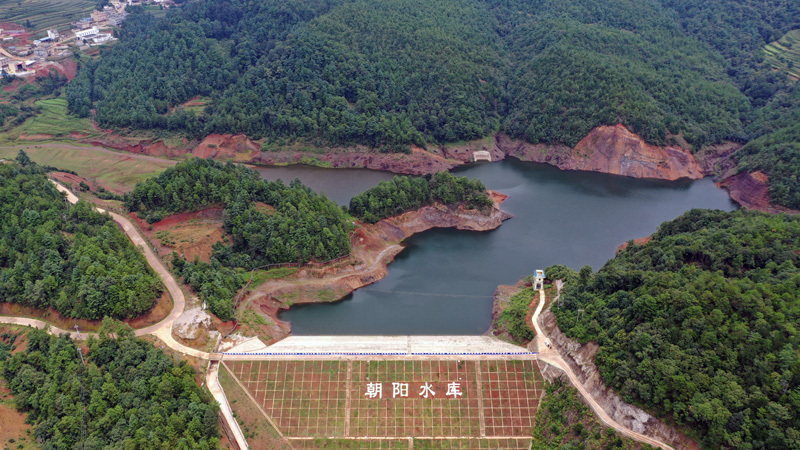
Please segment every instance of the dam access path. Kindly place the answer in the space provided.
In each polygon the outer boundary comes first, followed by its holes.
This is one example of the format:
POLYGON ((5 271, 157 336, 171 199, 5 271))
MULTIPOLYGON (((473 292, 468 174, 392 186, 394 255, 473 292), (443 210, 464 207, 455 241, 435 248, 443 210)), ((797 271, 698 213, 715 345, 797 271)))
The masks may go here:
MULTIPOLYGON (((172 349, 182 354, 209 361, 209 367, 205 381, 214 398, 220 405, 220 412, 226 429, 232 433, 231 439, 241 450, 249 447, 217 377, 220 361, 295 360, 426 360, 430 361, 455 360, 540 360, 564 372, 602 422, 623 434, 639 441, 665 449, 673 449, 668 445, 624 427, 609 417, 591 396, 558 353, 543 343, 548 339, 537 322, 545 302, 544 290, 539 290, 540 300, 532 321, 538 337, 538 348, 535 352, 490 336, 291 336, 268 347, 256 339, 245 341, 225 352, 208 353, 180 344, 172 335, 173 324, 185 309, 186 299, 178 283, 150 248, 133 224, 124 216, 95 207, 100 213, 108 213, 145 256, 148 263, 161 279, 173 301, 172 309, 164 319, 153 325, 135 330, 137 336, 154 335, 172 349)), ((19 317, 0 316, 0 323, 46 328, 50 334, 68 334, 75 339, 87 339, 89 334, 59 329, 41 320, 19 317)), ((68 202, 75 204, 79 198, 63 185, 51 180, 59 191, 64 193, 68 202)))

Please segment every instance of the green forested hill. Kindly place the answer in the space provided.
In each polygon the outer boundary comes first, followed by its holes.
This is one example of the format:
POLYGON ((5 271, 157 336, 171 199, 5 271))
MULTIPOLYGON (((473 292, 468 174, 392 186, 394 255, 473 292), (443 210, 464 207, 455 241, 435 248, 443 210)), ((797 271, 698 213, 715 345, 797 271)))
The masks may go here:
POLYGON ((487 194, 485 186, 478 180, 453 175, 448 172, 441 172, 424 177, 395 176, 392 180, 382 181, 376 186, 353 197, 350 202, 349 213, 366 222, 371 223, 437 202, 450 206, 463 205, 470 209, 484 209, 492 205, 492 201, 487 194))
POLYGON ((131 330, 104 323, 100 339, 89 339, 87 355, 66 335, 56 338, 41 330, 28 330, 26 349, 10 357, 4 353, 0 366, 19 410, 26 413, 28 423, 34 424, 33 437, 43 449, 153 449, 162 448, 210 450, 220 448, 218 407, 209 394, 197 385, 194 368, 183 361, 178 364, 170 357, 147 341, 134 338, 131 330))
POLYGON ((140 315, 152 308, 161 290, 160 280, 152 271, 141 254, 109 216, 96 212, 85 202, 69 205, 44 174, 44 170, 32 163, 22 152, 16 164, 0 164, 0 301, 17 303, 40 309, 54 308, 66 317, 101 319, 106 316, 128 318, 140 315))
POLYGON ((708 448, 769 449, 795 449, 800 442, 800 254, 800 217, 736 211, 727 212, 692 210, 674 221, 663 223, 649 244, 629 246, 594 275, 588 266, 570 279, 559 303, 553 308, 562 331, 581 342, 596 341, 601 345, 596 360, 604 380, 615 388, 626 400, 652 407, 695 429, 708 448))
MULTIPOLYGON (((123 27, 119 44, 105 52, 99 61, 85 65, 67 90, 71 111, 85 116, 96 110, 96 119, 104 126, 172 130, 198 137, 211 132, 242 132, 278 145, 300 139, 319 145, 365 144, 386 151, 404 151, 411 143, 423 146, 479 138, 499 131, 536 143, 575 144, 596 126, 623 123, 652 143, 665 144, 680 136, 695 148, 728 139, 744 142, 779 131, 771 116, 799 111, 800 105, 791 94, 792 82, 763 62, 762 47, 800 25, 800 8, 794 0, 613 0, 601 2, 586 0, 445 0, 433 2, 418 0, 201 0, 175 10, 159 22, 135 7, 123 27), (197 95, 212 99, 200 114, 179 106, 197 95)), ((782 154, 779 149, 759 147, 767 156, 749 159, 747 151, 736 157, 752 166, 760 161, 774 182, 776 201, 789 206, 800 207, 800 201, 777 193, 781 189, 794 189, 789 176, 766 163, 782 154)), ((800 169, 800 158, 792 152, 784 163, 800 169)), ((786 132, 775 137, 785 143, 786 132)))
POLYGON ((351 225, 340 207, 323 195, 316 193, 296 180, 287 185, 261 179, 257 172, 244 166, 196 158, 192 158, 166 170, 157 176, 140 183, 125 198, 126 207, 148 219, 152 223, 172 213, 197 210, 210 206, 221 205, 225 207, 223 214, 224 227, 231 237, 214 245, 210 264, 199 261, 186 262, 176 254, 173 259, 173 269, 207 301, 211 311, 225 321, 233 317, 233 297, 243 283, 243 278, 234 268, 250 269, 275 263, 305 263, 311 260, 326 261, 349 254, 351 225))

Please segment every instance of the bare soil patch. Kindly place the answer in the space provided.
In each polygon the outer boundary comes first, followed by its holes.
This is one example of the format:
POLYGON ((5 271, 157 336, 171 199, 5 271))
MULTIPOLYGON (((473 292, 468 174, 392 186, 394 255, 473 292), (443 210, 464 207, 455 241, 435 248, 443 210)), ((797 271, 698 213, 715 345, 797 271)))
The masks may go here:
POLYGON ((5 445, 7 448, 34 448, 34 441, 29 433, 32 427, 25 423, 26 415, 16 410, 13 401, 13 397, 10 391, 7 387, 4 379, 0 378, 0 445, 5 445), (17 446, 22 444, 22 447, 17 446))
POLYGON ((169 255, 173 250, 189 261, 193 261, 196 257, 205 262, 210 262, 213 244, 222 241, 226 234, 223 226, 222 215, 223 209, 219 207, 214 207, 192 212, 175 214, 151 225, 134 214, 130 215, 136 220, 146 236, 155 246, 159 255, 169 255))

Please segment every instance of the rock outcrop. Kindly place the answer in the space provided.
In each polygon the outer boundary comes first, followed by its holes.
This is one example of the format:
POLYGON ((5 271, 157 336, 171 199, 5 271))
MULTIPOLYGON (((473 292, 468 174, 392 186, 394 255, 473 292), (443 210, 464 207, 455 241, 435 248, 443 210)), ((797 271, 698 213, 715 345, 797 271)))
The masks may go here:
POLYGON ((745 208, 757 210, 772 213, 779 213, 783 212, 792 213, 798 213, 796 211, 770 203, 768 176, 759 170, 754 172, 741 172, 728 177, 717 183, 717 185, 727 190, 731 198, 745 208))
POLYGON ((562 145, 550 146, 542 144, 531 144, 499 135, 495 142, 505 154, 527 161, 546 163, 553 165, 563 170, 575 170, 599 172, 639 178, 648 178, 668 180, 676 180, 682 178, 699 179, 704 176, 702 168, 691 153, 677 146, 660 147, 648 144, 640 137, 621 125, 596 127, 572 149, 562 145))
POLYGON ((173 325, 173 332, 183 339, 190 340, 196 339, 205 331, 210 331, 212 324, 212 320, 209 314, 199 307, 195 307, 184 311, 175 321, 173 325))
POLYGON ((651 415, 640 408, 624 402, 610 387, 606 386, 602 379, 594 360, 599 347, 596 343, 592 342, 583 345, 569 338, 559 329, 554 315, 549 309, 541 314, 539 322, 545 332, 549 336, 553 346, 570 366, 586 389, 609 416, 619 423, 635 431, 668 443, 677 449, 699 449, 697 445, 684 434, 651 415))
POLYGON ((480 211, 470 210, 460 207, 453 209, 440 204, 429 205, 383 221, 388 224, 401 230, 404 234, 403 238, 434 228, 455 228, 460 230, 479 231, 487 231, 497 228, 506 220, 514 216, 496 207, 489 213, 484 213, 480 211))

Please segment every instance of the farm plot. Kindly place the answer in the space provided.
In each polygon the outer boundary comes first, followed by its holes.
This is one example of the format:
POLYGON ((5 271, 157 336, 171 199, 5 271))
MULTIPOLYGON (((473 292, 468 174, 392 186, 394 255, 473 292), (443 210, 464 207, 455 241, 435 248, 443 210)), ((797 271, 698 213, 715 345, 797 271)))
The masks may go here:
POLYGON ((771 65, 774 69, 785 72, 791 77, 796 80, 800 79, 800 30, 791 30, 780 39, 765 46, 764 51, 766 62, 771 65))
POLYGON ((404 360, 400 361, 241 361, 224 363, 295 448, 404 448, 471 449, 528 448, 538 407, 543 394, 544 382, 534 361, 463 361, 404 360))
POLYGON ((60 31, 65 31, 69 29, 71 23, 89 15, 96 5, 96 1, 90 0, 22 0, 20 1, 6 1, 0 2, 0 22, 13 22, 20 25, 32 26, 29 31, 38 32, 52 28, 56 28, 60 31))

